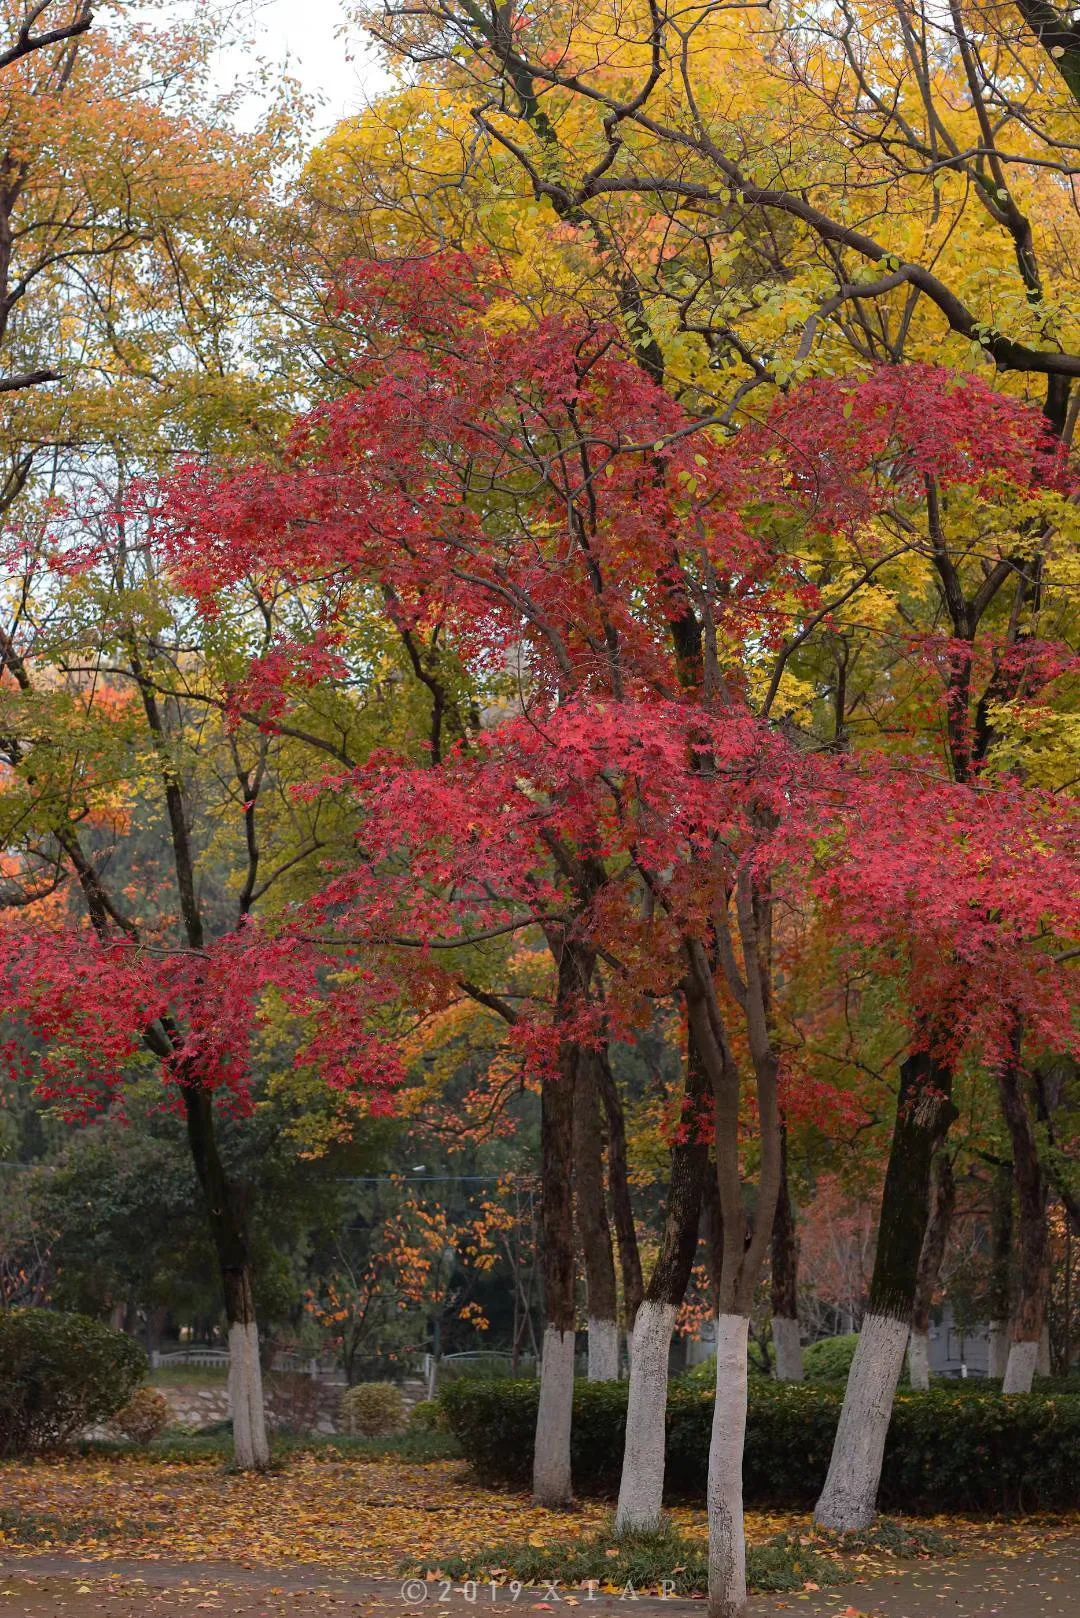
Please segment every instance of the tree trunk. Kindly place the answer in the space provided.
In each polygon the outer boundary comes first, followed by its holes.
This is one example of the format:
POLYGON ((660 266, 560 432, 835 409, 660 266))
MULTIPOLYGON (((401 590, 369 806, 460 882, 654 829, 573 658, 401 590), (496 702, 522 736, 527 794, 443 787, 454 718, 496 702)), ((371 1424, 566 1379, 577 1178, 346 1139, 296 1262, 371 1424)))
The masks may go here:
POLYGON ((582 1052, 578 1060, 574 1093, 574 1197, 577 1225, 584 1257, 587 1293, 588 1345, 588 1379, 593 1382, 619 1379, 619 1347, 614 1256, 604 1193, 603 1139, 595 1060, 589 1052, 582 1052))
POLYGON ((245 1215, 240 1194, 229 1181, 217 1148, 212 1101, 206 1089, 196 1081, 183 1081, 182 1086, 190 1148, 205 1202, 222 1278, 230 1355, 228 1388, 233 1427, 234 1458, 238 1469, 264 1469, 271 1463, 265 1416, 259 1347, 245 1215))
POLYGON ((696 1251, 703 1182, 708 1168, 708 1148, 698 1124, 708 1096, 708 1082, 691 1036, 688 1046, 684 1123, 687 1137, 672 1146, 668 1198, 660 1249, 635 1324, 632 1344, 625 1444, 616 1519, 616 1533, 654 1532, 661 1520, 665 1459, 665 1432, 669 1350, 675 1320, 686 1291, 696 1251))
POLYGON ((258 1333, 254 1309, 251 1270, 246 1267, 239 1272, 225 1272, 226 1311, 229 1325, 228 1336, 230 1357, 228 1379, 228 1395, 232 1419, 235 1464, 241 1469, 263 1469, 269 1464, 270 1454, 266 1427, 258 1333))
POLYGON ((533 1491, 538 1504, 558 1508, 571 1502, 571 1434, 575 1341, 575 1268, 572 1179, 574 1091, 578 1056, 575 1048, 567 1044, 561 1053, 558 1075, 543 1082, 541 1098, 542 1209, 541 1215, 542 1257, 545 1303, 545 1327, 541 1358, 540 1392, 534 1453, 533 1491))
POLYGON ((952 1070, 936 1063, 926 1051, 910 1055, 901 1068, 897 1109, 882 1200, 877 1249, 868 1305, 849 1377, 825 1486, 814 1513, 819 1525, 843 1533, 866 1527, 873 1521, 885 1442, 904 1358, 926 1227, 933 1159, 956 1113, 951 1101, 952 1070))
POLYGON ((608 1183, 622 1280, 624 1324, 628 1339, 632 1334, 637 1312, 643 1296, 643 1278, 630 1190, 623 1106, 605 1049, 597 1053, 595 1074, 607 1124, 608 1148, 608 1183))
MULTIPOLYGON (((754 1295, 769 1246, 780 1187, 782 1146, 778 1094, 778 1061, 768 1014, 767 915, 753 898, 755 924, 751 926, 749 896, 740 895, 740 923, 746 972, 747 1025, 755 1076, 761 1148, 754 1221, 747 1236, 739 1153, 741 1080, 717 1005, 705 996, 688 998, 688 1011, 710 1075, 715 1103, 717 1176, 723 1244, 719 1313, 717 1319, 716 1393, 710 1443, 708 1486, 709 1551, 708 1618, 737 1618, 745 1609, 747 1591, 742 1479, 746 1416, 748 1335, 754 1295)), ((696 982, 703 985, 704 975, 699 969, 696 982)))
POLYGON ((742 1492, 742 1476, 747 1404, 747 1366, 748 1316, 723 1314, 717 1319, 716 1403, 710 1443, 707 1507, 709 1531, 709 1618, 738 1618, 745 1606, 746 1560, 742 1492))
POLYGON ((1009 1057, 998 1066, 998 1087, 1003 1115, 1012 1145, 1019 1228, 1019 1289, 1008 1359, 1003 1382, 1004 1394, 1030 1393, 1036 1371, 1045 1322, 1050 1280, 1050 1258, 1047 1225, 1047 1186, 1039 1157, 1034 1115, 1034 1099, 1020 1062, 1018 1030, 1009 1057))
POLYGON ((771 1236, 771 1310, 776 1379, 785 1382, 801 1382, 804 1375, 798 1313, 798 1246, 794 1213, 791 1201, 788 1173, 786 1126, 781 1126, 781 1176, 771 1236))
POLYGON ((720 1201, 715 1158, 709 1160, 705 1172, 702 1194, 701 1239, 704 1244, 711 1310, 714 1315, 721 1314, 722 1281, 724 1246, 723 1217, 720 1201))
POLYGON ((907 1347, 907 1357, 910 1386, 914 1391, 928 1391, 930 1386, 929 1343, 929 1329, 919 1330, 912 1326, 907 1347))
POLYGON ((911 1387, 924 1392, 929 1389, 929 1331, 934 1293, 936 1289, 955 1208, 956 1192, 951 1161, 943 1150, 934 1160, 929 1216, 921 1252, 912 1315, 909 1349, 909 1371, 911 1387))
POLYGON ((1000 1380, 1004 1378, 1008 1360, 1011 1312, 1010 1283, 1013 1231, 1014 1174, 1011 1162, 995 1165, 992 1194, 991 1264, 989 1294, 989 1377, 1000 1380))

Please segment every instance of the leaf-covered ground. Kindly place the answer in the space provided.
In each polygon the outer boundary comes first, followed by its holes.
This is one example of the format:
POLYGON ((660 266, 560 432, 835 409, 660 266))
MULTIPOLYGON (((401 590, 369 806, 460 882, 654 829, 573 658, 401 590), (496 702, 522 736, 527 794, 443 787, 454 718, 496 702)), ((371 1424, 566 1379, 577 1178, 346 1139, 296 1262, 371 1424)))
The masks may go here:
MULTIPOLYGON (((358 1575, 396 1576, 405 1565, 437 1569, 445 1559, 479 1556, 497 1546, 522 1541, 539 1548, 604 1532, 610 1518, 603 1502, 586 1502, 571 1512, 538 1509, 525 1497, 480 1488, 461 1461, 412 1462, 396 1458, 335 1457, 324 1454, 293 1454, 279 1471, 260 1477, 232 1475, 216 1460, 172 1462, 93 1456, 6 1465, 0 1473, 0 1551, 56 1551, 97 1561, 117 1557, 183 1562, 223 1562, 265 1568, 320 1567, 358 1575)), ((1080 1533, 1080 1519, 1054 1519, 1007 1526, 948 1519, 934 1524, 963 1550, 1023 1554, 1035 1546, 1080 1533)), ((750 1543, 761 1544, 775 1534, 806 1532, 805 1518, 751 1513, 747 1521, 750 1543)), ((853 1576, 866 1576, 895 1562, 884 1548, 875 1546, 848 1553, 853 1576)), ((679 1507, 671 1514, 678 1530, 692 1540, 705 1539, 704 1511, 679 1507)))
MULTIPOLYGON (((556 1541, 604 1526, 609 1514, 603 1503, 589 1502, 570 1513, 535 1508, 525 1497, 480 1489, 460 1461, 420 1463, 393 1458, 367 1461, 297 1454, 279 1471, 255 1477, 230 1474, 217 1460, 176 1463, 90 1457, 9 1465, 3 1469, 0 1491, 0 1532, 5 1546, 43 1550, 54 1548, 88 1557, 130 1556, 237 1562, 263 1566, 316 1565, 376 1575, 395 1575, 403 1564, 479 1552, 506 1540, 556 1541)), ((790 1525, 792 1518, 755 1518, 752 1531, 765 1537, 790 1525)), ((703 1523, 703 1515, 687 1512, 679 1518, 703 1523)))

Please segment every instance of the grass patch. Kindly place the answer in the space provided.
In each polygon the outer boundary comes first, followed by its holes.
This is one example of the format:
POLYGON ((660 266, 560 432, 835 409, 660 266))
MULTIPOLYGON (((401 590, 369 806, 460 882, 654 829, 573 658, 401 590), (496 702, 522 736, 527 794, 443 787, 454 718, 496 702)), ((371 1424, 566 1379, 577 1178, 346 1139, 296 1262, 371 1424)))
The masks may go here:
MULTIPOLYGON (((500 1546, 486 1553, 440 1559, 439 1573, 453 1580, 519 1580, 522 1584, 541 1586, 548 1581, 566 1587, 585 1587, 591 1583, 621 1591, 630 1586, 637 1594, 699 1595, 707 1591, 707 1552, 701 1543, 688 1540, 670 1526, 653 1533, 615 1538, 611 1532, 576 1541, 560 1541, 545 1545, 523 1543, 500 1546)), ((841 1563, 794 1535, 778 1535, 763 1545, 749 1548, 747 1566, 749 1587, 760 1592, 788 1592, 802 1589, 809 1583, 822 1585, 837 1582, 845 1576, 841 1563)), ((401 1571, 417 1573, 415 1566, 401 1571)))
POLYGON ((63 1515, 46 1511, 28 1511, 16 1508, 0 1508, 0 1536, 7 1542, 18 1545, 71 1544, 88 1536, 105 1538, 115 1525, 110 1519, 102 1517, 80 1517, 69 1514, 63 1515))
MULTIPOLYGON (((311 1455, 331 1461, 340 1458, 382 1459, 393 1457, 420 1463, 460 1458, 461 1449, 453 1435, 442 1432, 413 1431, 381 1438, 364 1438, 341 1435, 274 1435, 271 1441, 273 1464, 283 1463, 294 1455, 311 1455)), ((232 1463, 233 1447, 229 1423, 196 1433, 169 1431, 145 1446, 121 1440, 89 1439, 74 1446, 74 1452, 87 1457, 135 1459, 152 1463, 191 1463, 215 1461, 227 1466, 232 1463)))
POLYGON ((147 1380, 150 1386, 176 1388, 222 1388, 227 1381, 228 1367, 224 1365, 173 1365, 157 1367, 149 1371, 147 1380))
MULTIPOLYGON (((611 1524, 606 1532, 582 1540, 505 1544, 488 1552, 440 1559, 438 1574, 452 1580, 518 1580, 524 1585, 541 1586, 548 1582, 565 1587, 584 1587, 592 1583, 620 1591, 631 1585, 638 1594, 701 1595, 708 1589, 707 1548, 668 1525, 657 1532, 616 1538, 611 1524)), ((779 1534, 747 1550, 747 1578, 750 1589, 762 1593, 787 1593, 842 1583, 856 1575, 868 1557, 915 1559, 949 1554, 955 1547, 938 1531, 883 1518, 867 1530, 840 1536, 815 1530, 779 1534)), ((401 1568, 403 1573, 428 1572, 413 1565, 401 1568)))
POLYGON ((907 1559, 924 1559, 953 1554, 957 1547, 946 1536, 933 1528, 908 1524, 894 1519, 880 1518, 867 1529, 835 1534, 820 1528, 814 1530, 815 1543, 847 1555, 881 1555, 907 1559))

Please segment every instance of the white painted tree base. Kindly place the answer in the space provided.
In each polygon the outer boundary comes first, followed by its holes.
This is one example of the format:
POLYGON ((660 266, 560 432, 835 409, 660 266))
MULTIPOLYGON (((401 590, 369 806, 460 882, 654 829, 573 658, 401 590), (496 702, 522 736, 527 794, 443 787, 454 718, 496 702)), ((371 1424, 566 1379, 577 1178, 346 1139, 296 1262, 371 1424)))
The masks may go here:
POLYGON ((992 1320, 989 1327, 988 1372, 989 1378, 1003 1379, 1007 1367, 1009 1352, 1009 1322, 1005 1320, 992 1320))
POLYGON ((745 1316, 722 1314, 717 1319, 716 1395, 710 1445, 707 1502, 709 1534, 708 1567, 708 1618, 739 1618, 746 1606, 746 1562, 742 1479, 747 1403, 747 1347, 749 1322, 745 1316))
POLYGON ((614 1381, 619 1379, 619 1334, 617 1322, 612 1319, 598 1319, 590 1316, 588 1320, 588 1350, 587 1377, 590 1382, 614 1381))
POLYGON ((803 1358, 799 1322, 795 1319, 773 1315, 772 1320, 772 1332, 775 1355, 776 1379, 782 1382, 801 1382, 804 1378, 803 1358))
POLYGON ((537 1503, 558 1508, 571 1502, 572 1494, 570 1442, 571 1436, 574 1378, 575 1335, 573 1331, 562 1332, 549 1324, 544 1331, 542 1351, 539 1401, 534 1453, 533 1492, 537 1503))
POLYGON ((908 1366, 910 1385, 914 1391, 928 1391, 930 1385, 929 1372, 929 1339, 926 1333, 912 1331, 908 1346, 908 1366))
POLYGON ((229 1352, 228 1395, 233 1428, 234 1456, 236 1466, 241 1470, 262 1469, 270 1465, 270 1452, 266 1426, 257 1325, 254 1321, 246 1323, 234 1322, 229 1329, 229 1352))
POLYGON ((864 1319, 845 1392, 845 1396, 826 1482, 814 1514, 819 1525, 837 1532, 849 1532, 869 1526, 874 1519, 884 1449, 897 1385, 901 1374, 908 1335, 907 1322, 892 1317, 868 1314, 864 1319))
POLYGON ((677 1311, 673 1305, 646 1301, 639 1305, 632 1338, 626 1433, 620 1486, 615 1525, 616 1534, 654 1531, 661 1521, 666 1441, 665 1431, 669 1349, 677 1311))
POLYGON ((1039 1351, 1039 1343, 1035 1341, 1013 1341, 1010 1346, 1008 1360, 1004 1378, 1002 1392, 1006 1394, 1026 1394, 1031 1392, 1034 1377, 1037 1368, 1039 1351))

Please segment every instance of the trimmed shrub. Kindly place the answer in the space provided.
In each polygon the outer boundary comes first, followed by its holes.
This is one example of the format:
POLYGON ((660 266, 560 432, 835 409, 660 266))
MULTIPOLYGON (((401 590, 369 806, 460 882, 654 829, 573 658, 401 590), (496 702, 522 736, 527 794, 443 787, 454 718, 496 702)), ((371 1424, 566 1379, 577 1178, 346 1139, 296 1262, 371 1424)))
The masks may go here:
MULTIPOLYGON (((885 1456, 880 1499, 882 1509, 927 1513, 1070 1510, 1080 1507, 1080 1399, 1077 1395, 1005 1397, 995 1390, 972 1392, 969 1385, 961 1392, 944 1386, 925 1393, 901 1392, 897 1398, 885 1456)), ((744 1487, 747 1504, 803 1510, 814 1503, 824 1482, 843 1396, 843 1387, 761 1382, 751 1385, 744 1467, 744 1487)), ((525 1488, 530 1479, 538 1395, 537 1382, 466 1382, 446 1388, 441 1401, 466 1458, 486 1480, 525 1488)), ((618 1487, 625 1427, 627 1384, 578 1382, 575 1388, 572 1454, 575 1488, 582 1494, 614 1495, 618 1487)), ((671 1498, 703 1498, 706 1484, 713 1399, 709 1393, 675 1382, 669 1391, 666 1489, 671 1498)))
POLYGON ((111 1419, 111 1424, 134 1443, 147 1444, 160 1435, 168 1423, 169 1411, 168 1403, 163 1394, 155 1388, 145 1386, 137 1389, 131 1397, 111 1419))
POLYGON ((352 1436, 372 1438, 386 1436, 400 1430, 404 1424, 404 1403, 400 1389, 394 1384, 386 1382, 359 1383, 346 1391, 341 1400, 341 1418, 345 1431, 352 1436))
POLYGON ((846 1381, 858 1341, 858 1333, 819 1339, 803 1349, 804 1376, 812 1382, 846 1381))
POLYGON ((409 1412, 406 1431, 410 1434, 449 1433, 449 1424, 441 1402, 437 1399, 418 1401, 409 1412))
POLYGON ((87 1426, 107 1422, 124 1406, 146 1374, 147 1362, 143 1350, 130 1338, 90 1318, 40 1309, 0 1310, 0 1454, 11 1457, 65 1444, 87 1426))

